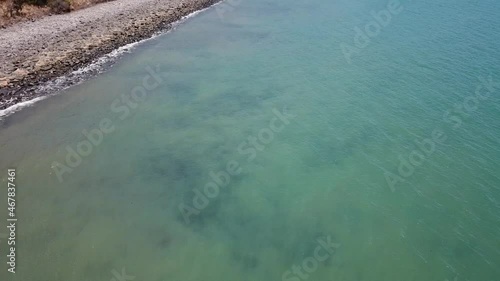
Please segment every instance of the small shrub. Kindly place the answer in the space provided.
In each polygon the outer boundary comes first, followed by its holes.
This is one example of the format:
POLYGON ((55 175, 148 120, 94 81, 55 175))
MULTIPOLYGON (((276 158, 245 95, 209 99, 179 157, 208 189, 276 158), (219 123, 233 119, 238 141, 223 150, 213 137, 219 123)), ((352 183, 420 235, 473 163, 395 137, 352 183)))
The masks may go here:
POLYGON ((47 5, 47 0, 8 0, 2 5, 4 8, 3 15, 9 17, 16 16, 20 15, 24 4, 28 4, 38 6, 43 6, 47 5))
POLYGON ((26 1, 22 1, 25 3, 34 5, 38 6, 42 6, 47 5, 48 1, 49 0, 24 0, 26 1))
POLYGON ((70 12, 70 5, 67 1, 63 0, 49 0, 48 4, 50 8, 52 13, 59 14, 66 13, 70 12))
POLYGON ((23 5, 25 1, 23 0, 12 0, 12 4, 11 8, 12 8, 11 14, 14 15, 19 15, 23 5))

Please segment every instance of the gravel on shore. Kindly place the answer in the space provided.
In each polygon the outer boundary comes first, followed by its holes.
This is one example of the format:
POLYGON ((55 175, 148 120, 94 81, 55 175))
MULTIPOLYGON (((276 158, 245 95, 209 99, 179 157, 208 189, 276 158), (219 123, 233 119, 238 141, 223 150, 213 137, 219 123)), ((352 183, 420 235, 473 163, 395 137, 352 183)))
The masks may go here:
POLYGON ((184 16, 212 5, 221 0, 118 0, 104 3, 67 14, 48 16, 35 21, 16 24, 0 31, 0 110, 37 97, 36 86, 60 76, 67 74, 122 46, 150 37, 159 31, 168 28, 171 23, 179 20, 184 16))

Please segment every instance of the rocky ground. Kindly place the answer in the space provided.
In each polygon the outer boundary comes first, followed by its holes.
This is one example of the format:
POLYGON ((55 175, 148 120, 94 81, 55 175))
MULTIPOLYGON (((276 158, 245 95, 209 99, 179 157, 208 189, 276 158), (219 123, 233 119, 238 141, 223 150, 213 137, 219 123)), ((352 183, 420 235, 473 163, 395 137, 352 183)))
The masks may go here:
POLYGON ((20 102, 32 99, 41 93, 35 91, 37 85, 73 71, 87 64, 121 46, 150 37, 157 31, 168 28, 169 24, 180 19, 185 15, 209 6, 220 0, 118 0, 101 4, 67 14, 48 16, 32 22, 19 23, 4 29, 0 29, 0 110, 20 102))

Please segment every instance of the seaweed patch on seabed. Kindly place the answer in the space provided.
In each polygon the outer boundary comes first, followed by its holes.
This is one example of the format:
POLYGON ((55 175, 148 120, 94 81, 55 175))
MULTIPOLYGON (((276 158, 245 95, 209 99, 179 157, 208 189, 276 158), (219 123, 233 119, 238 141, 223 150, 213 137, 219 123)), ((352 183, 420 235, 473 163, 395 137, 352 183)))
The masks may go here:
POLYGON ((165 92, 169 93, 169 98, 173 98, 174 103, 175 102, 179 104, 177 105, 186 105, 190 103, 196 96, 196 87, 190 84, 181 82, 172 82, 167 85, 167 91, 165 92))
POLYGON ((165 249, 169 247, 172 243, 174 239, 173 235, 170 233, 168 228, 164 226, 153 226, 148 230, 144 232, 148 236, 148 240, 152 241, 155 245, 161 249, 165 249))
POLYGON ((231 117, 239 115, 257 108, 262 108, 262 104, 260 100, 253 95, 250 89, 247 89, 240 87, 226 90, 212 99, 206 101, 207 105, 205 108, 207 116, 212 116, 216 114, 231 117))
POLYGON ((174 154, 168 151, 164 152, 153 150, 151 154, 142 161, 140 167, 147 173, 146 178, 157 177, 173 181, 176 181, 184 179, 191 179, 195 177, 200 174, 201 168, 194 161, 190 161, 185 159, 181 159, 174 154))
MULTIPOLYGON (((212 200, 203 210, 202 212, 192 218, 190 224, 187 226, 193 229, 200 230, 211 224, 217 224, 224 225, 224 221, 221 220, 220 215, 222 214, 220 211, 224 206, 223 202, 227 202, 235 199, 233 195, 240 185, 241 181, 244 179, 244 175, 239 174, 231 177, 231 188, 221 188, 219 194, 216 199, 212 200)), ((182 202, 185 204, 191 204, 192 198, 192 189, 198 186, 202 186, 202 181, 198 181, 199 184, 195 186, 183 186, 183 195, 182 202)), ((176 219, 181 222, 185 223, 185 218, 183 214, 177 211, 176 219)))
POLYGON ((92 260, 94 259, 89 259, 85 265, 83 267, 83 272, 84 280, 95 280, 101 278, 101 274, 102 272, 106 272, 110 269, 108 268, 113 268, 114 264, 112 260, 107 259, 109 260, 101 261, 103 260, 97 261, 92 260))
POLYGON ((241 252, 237 251, 233 251, 232 254, 233 262, 241 266, 243 270, 256 270, 254 269, 258 267, 260 261, 255 253, 241 252))
POLYGON ((302 261, 296 261, 290 266, 288 270, 284 271, 282 275, 282 280, 287 281, 306 280, 316 271, 336 254, 338 249, 341 245, 333 240, 329 235, 325 237, 317 238, 314 245, 308 249, 309 253, 304 253, 302 261))
MULTIPOLYGON (((288 242, 278 249, 283 252, 286 259, 286 263, 290 264, 299 263, 305 258, 313 253, 318 244, 318 239, 324 239, 328 237, 333 241, 338 241, 335 235, 329 234, 325 231, 312 231, 308 228, 304 228, 293 240, 288 242)), ((328 265, 328 260, 324 262, 328 265)), ((292 230, 296 233, 298 230, 292 230)), ((283 233, 291 232, 287 231, 283 233)))
POLYGON ((359 152, 364 150, 364 146, 372 140, 377 140, 382 133, 375 126, 363 126, 361 129, 348 136, 339 137, 334 134, 329 134, 327 131, 328 137, 321 137, 309 133, 307 143, 311 144, 310 149, 313 150, 314 154, 309 154, 301 156, 305 164, 306 162, 310 168, 314 168, 332 165, 340 166, 343 162, 359 152))

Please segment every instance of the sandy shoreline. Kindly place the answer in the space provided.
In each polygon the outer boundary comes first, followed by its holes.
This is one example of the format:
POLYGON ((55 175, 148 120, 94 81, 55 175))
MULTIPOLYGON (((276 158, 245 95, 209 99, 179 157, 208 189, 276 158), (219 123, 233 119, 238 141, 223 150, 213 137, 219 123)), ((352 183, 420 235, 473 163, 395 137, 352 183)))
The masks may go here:
POLYGON ((212 5, 221 0, 116 0, 73 12, 68 14, 45 17, 36 21, 16 24, 0 31, 0 111, 16 104, 33 99, 43 94, 35 90, 37 86, 87 65, 96 59, 122 46, 151 37, 158 31, 168 29, 170 24, 179 20, 184 16, 212 5))

